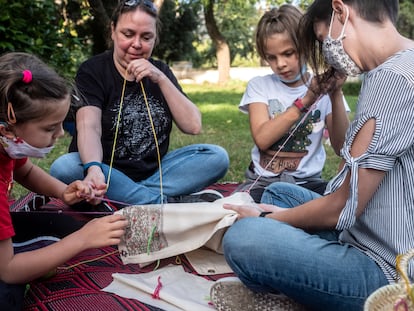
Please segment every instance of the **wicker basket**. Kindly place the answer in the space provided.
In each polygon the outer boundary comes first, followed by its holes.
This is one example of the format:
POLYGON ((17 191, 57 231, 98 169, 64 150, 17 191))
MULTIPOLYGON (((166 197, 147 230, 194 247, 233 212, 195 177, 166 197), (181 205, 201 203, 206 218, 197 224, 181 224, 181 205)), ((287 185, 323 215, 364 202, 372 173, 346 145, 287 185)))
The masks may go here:
POLYGON ((401 277, 400 281, 394 284, 381 287, 369 296, 364 305, 364 311, 403 311, 414 310, 414 286, 410 282, 408 278, 408 262, 414 255, 414 248, 405 254, 397 256, 397 270, 401 277))

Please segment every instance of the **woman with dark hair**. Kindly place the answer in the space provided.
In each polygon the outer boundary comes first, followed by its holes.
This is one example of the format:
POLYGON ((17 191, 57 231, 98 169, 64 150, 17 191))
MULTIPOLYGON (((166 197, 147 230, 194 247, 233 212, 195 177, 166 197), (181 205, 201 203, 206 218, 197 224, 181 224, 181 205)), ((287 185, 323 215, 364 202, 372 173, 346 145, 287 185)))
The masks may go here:
MULTIPOLYGON (((335 70, 350 75, 365 73, 358 100, 355 117, 347 131, 345 141, 341 152, 342 160, 339 173, 330 181, 324 196, 289 183, 275 183, 266 188, 259 206, 265 214, 250 206, 228 205, 223 207, 236 211, 241 219, 231 226, 224 236, 223 247, 226 260, 242 282, 217 282, 212 289, 213 301, 219 310, 254 310, 246 306, 254 306, 255 310, 264 310, 267 303, 274 306, 282 300, 292 299, 309 310, 330 310, 335 311, 362 310, 367 297, 379 288, 398 281, 399 277, 396 267, 396 257, 414 248, 414 131, 410 130, 414 125, 414 42, 398 33, 394 23, 398 6, 398 0, 315 0, 305 15, 310 28, 316 35, 299 39, 308 47, 315 46, 313 50, 315 60, 322 56, 335 70)), ((410 262, 408 277, 414 278, 414 263, 410 262)))

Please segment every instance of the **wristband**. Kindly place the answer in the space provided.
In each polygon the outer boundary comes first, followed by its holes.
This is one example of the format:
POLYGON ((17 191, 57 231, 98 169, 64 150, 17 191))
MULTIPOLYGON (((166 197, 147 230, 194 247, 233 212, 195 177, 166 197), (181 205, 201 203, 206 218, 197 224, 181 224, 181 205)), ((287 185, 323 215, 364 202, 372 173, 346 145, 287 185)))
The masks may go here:
POLYGON ((297 98, 293 103, 293 105, 299 109, 301 113, 306 112, 308 112, 309 109, 306 107, 304 105, 301 98, 297 98))
POLYGON ((264 211, 260 213, 259 217, 266 217, 266 215, 273 213, 269 211, 264 211))
POLYGON ((102 163, 94 161, 90 162, 83 164, 83 165, 84 174, 86 177, 88 169, 92 166, 99 166, 102 170, 102 163))

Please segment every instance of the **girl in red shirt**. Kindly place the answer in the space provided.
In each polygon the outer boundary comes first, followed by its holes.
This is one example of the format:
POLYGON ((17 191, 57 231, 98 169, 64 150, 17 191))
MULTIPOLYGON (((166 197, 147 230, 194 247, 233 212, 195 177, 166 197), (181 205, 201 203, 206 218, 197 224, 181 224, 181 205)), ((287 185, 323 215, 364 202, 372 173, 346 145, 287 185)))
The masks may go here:
POLYGON ((69 205, 76 203, 87 197, 101 196, 106 189, 92 189, 86 182, 76 181, 67 185, 51 176, 30 161, 29 157, 44 157, 52 148, 56 140, 64 134, 62 124, 69 110, 71 90, 66 81, 39 59, 33 55, 22 53, 10 53, 0 56, 0 310, 21 310, 25 288, 24 284, 46 274, 78 253, 88 249, 118 244, 128 222, 119 215, 112 215, 92 220, 79 230, 46 247, 32 251, 15 254, 12 242, 14 231, 9 210, 8 197, 13 179, 34 192, 61 199, 69 205))

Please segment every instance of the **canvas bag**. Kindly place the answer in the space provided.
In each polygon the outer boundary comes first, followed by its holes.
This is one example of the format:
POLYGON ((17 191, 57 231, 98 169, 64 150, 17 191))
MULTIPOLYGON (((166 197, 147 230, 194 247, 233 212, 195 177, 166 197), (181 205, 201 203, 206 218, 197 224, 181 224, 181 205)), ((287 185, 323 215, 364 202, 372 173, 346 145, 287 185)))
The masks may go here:
POLYGON ((129 223, 125 233, 118 247, 121 260, 125 264, 134 263, 144 265, 154 261, 186 253, 204 246, 222 254, 221 241, 226 229, 236 221, 237 213, 223 208, 224 203, 256 206, 256 204, 247 192, 238 192, 230 196, 211 202, 189 203, 173 203, 129 206, 115 213, 125 215, 129 223))

